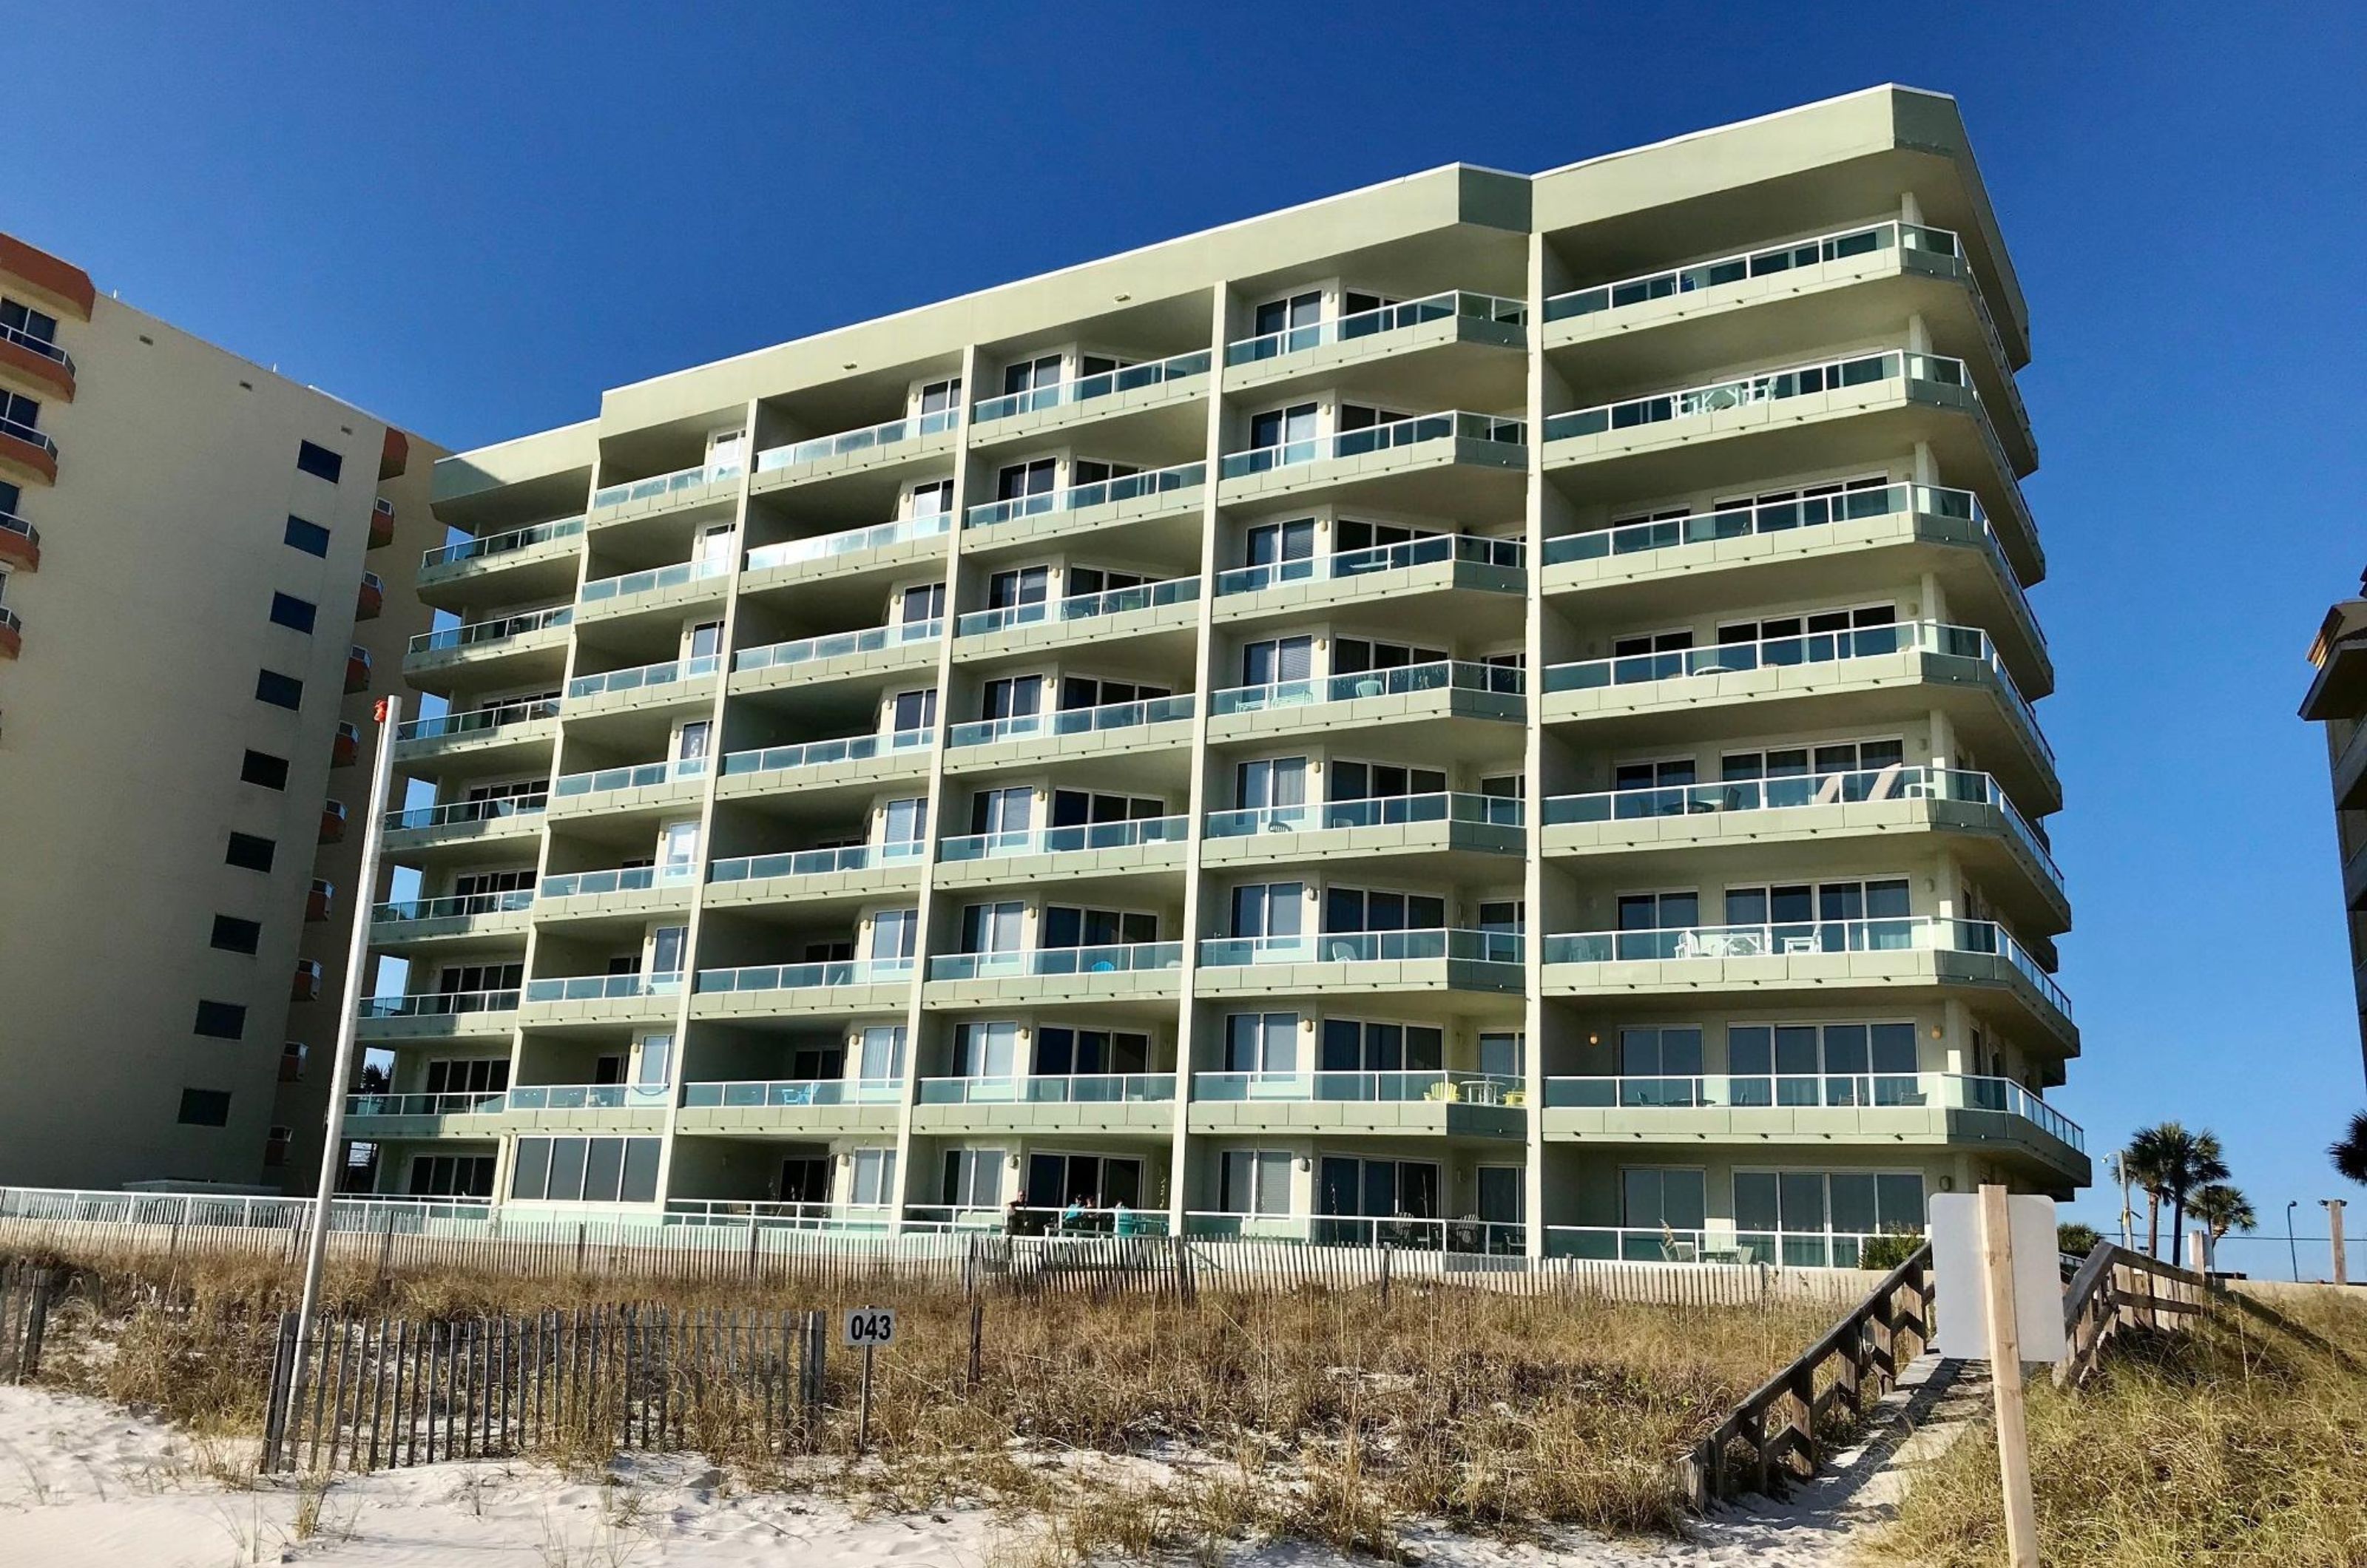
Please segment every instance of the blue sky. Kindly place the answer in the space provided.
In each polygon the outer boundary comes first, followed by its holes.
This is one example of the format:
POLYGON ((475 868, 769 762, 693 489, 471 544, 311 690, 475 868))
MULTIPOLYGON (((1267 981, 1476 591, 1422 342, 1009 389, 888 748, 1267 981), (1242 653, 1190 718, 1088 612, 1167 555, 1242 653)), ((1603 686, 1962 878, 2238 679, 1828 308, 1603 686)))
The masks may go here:
POLYGON ((2239 1265, 2282 1268, 2283 1204, 2341 1193, 2319 1150, 2366 1097, 2350 994, 2321 739, 2293 717, 2316 619, 2367 567, 2367 377, 2361 375, 2367 24, 2340 7, 1912 6, 1358 6, 1335 17, 1269 6, 749 6, 131 5, 31 7, 8 23, 10 157, 0 226, 85 265, 104 289, 448 444, 466 446, 590 415, 599 389, 1455 160, 1526 172, 1893 79, 1957 95, 2030 301, 2036 359, 2022 381, 2045 461, 2027 488, 2053 566, 2035 600, 2054 643, 2062 693, 2043 705, 2069 798, 2054 829, 2079 921, 2062 947, 2088 1053, 2058 1100, 2105 1151, 2138 1122, 2173 1116, 2216 1129, 2278 1242, 2237 1249, 2239 1265))

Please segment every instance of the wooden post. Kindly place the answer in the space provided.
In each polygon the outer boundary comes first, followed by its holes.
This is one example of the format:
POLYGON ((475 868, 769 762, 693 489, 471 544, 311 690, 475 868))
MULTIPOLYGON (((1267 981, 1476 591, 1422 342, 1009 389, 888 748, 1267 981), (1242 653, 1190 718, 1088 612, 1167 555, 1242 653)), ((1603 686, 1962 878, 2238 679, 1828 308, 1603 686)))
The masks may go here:
POLYGON ((864 1357, 860 1387, 858 1427, 855 1448, 855 1455, 860 1458, 864 1454, 867 1442, 868 1421, 871 1404, 875 1347, 868 1343, 864 1346, 864 1357))
POLYGON ((980 1369, 982 1318, 982 1302, 973 1296, 970 1308, 968 1351, 967 1372, 967 1393, 975 1395, 980 1382, 980 1369))
POLYGON ((2331 1281, 2338 1285, 2347 1285, 2349 1281, 2344 1228, 2344 1213, 2346 1201, 2340 1199, 2324 1200, 2329 1218, 2331 1250, 2331 1281))
POLYGON ((2014 1288, 2008 1192, 2002 1185, 1986 1184, 1980 1189, 1983 1253, 1987 1275, 1986 1308, 2010 1561, 2015 1568, 2039 1568, 2036 1521, 2030 1471, 2023 1383, 2014 1288))

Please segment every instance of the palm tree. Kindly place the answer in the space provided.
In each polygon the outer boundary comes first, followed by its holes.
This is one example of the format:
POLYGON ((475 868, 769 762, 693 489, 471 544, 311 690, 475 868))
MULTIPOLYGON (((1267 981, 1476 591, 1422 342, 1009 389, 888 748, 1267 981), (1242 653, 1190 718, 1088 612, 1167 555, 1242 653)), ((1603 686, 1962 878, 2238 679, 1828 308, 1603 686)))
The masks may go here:
POLYGON ((2340 1141, 2329 1146, 2328 1152, 2335 1168, 2341 1175, 2352 1182, 2367 1185, 2367 1111, 2361 1111, 2351 1117, 2346 1136, 2340 1141))
POLYGON ((2248 1199, 2237 1189, 2224 1182, 2215 1182, 2199 1187, 2189 1196, 2188 1206, 2191 1214, 2204 1224, 2214 1243, 2223 1238, 2231 1230, 2249 1232, 2257 1226, 2258 1216, 2248 1199))
POLYGON ((2146 1224, 2148 1257, 2158 1257, 2158 1218, 2169 1165, 2169 1150, 2185 1133, 2178 1122, 2168 1122, 2136 1131, 2117 1160, 2122 1177, 2146 1193, 2147 1203, 2146 1224))
POLYGON ((2191 1197, 2200 1189, 2225 1181, 2231 1175, 2218 1140, 2210 1132, 2190 1134, 2174 1122, 2165 1126, 2176 1132, 2166 1146, 2167 1161, 2161 1182, 2173 1209, 2173 1267, 2181 1266, 2184 1221, 2191 1197))

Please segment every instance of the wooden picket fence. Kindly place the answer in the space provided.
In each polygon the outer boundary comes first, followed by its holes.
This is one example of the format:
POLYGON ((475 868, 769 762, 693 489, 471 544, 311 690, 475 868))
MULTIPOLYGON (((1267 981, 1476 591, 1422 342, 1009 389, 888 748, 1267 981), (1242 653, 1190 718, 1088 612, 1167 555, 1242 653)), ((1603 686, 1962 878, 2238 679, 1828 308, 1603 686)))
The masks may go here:
MULTIPOLYGON (((1155 1294, 1188 1298, 1206 1291, 1250 1294, 1377 1288, 1421 1280, 1523 1296, 1578 1297, 1692 1308, 1750 1306, 1779 1300, 1848 1306, 1865 1293, 1868 1270, 1718 1263, 1627 1262, 1250 1240, 1148 1236, 1030 1237, 982 1233, 864 1235, 797 1230, 533 1221, 508 1223, 500 1234, 441 1234, 432 1226, 330 1234, 331 1265, 372 1270, 379 1280, 444 1270, 492 1273, 508 1278, 606 1281, 644 1295, 675 1283, 822 1292, 867 1286, 937 1287, 1020 1294, 1155 1294)), ((272 1259, 290 1274, 302 1265, 300 1229, 0 1217, 0 1255, 54 1252, 103 1267, 237 1256, 272 1259)))
POLYGON ((62 1270, 20 1261, 0 1261, 0 1382, 29 1382, 38 1375, 50 1308, 64 1285, 62 1270))
POLYGON ((606 1449, 685 1450, 715 1436, 698 1426, 721 1409, 781 1449, 811 1431, 822 1405, 824 1340, 820 1312, 670 1310, 623 1305, 570 1312, 448 1321, 342 1316, 320 1319, 300 1343, 295 1313, 281 1315, 260 1463, 263 1470, 368 1470, 514 1455, 577 1442, 606 1449))
POLYGON ((1900 1371, 1932 1338, 1934 1303, 1931 1248, 1928 1243, 1889 1274, 1828 1333, 1743 1401, 1677 1462, 1679 1486, 1689 1506, 1697 1511, 1740 1490, 1766 1495, 1778 1480, 1813 1476, 1823 1457, 1818 1427, 1844 1403, 1858 1416, 1896 1383, 1900 1371))

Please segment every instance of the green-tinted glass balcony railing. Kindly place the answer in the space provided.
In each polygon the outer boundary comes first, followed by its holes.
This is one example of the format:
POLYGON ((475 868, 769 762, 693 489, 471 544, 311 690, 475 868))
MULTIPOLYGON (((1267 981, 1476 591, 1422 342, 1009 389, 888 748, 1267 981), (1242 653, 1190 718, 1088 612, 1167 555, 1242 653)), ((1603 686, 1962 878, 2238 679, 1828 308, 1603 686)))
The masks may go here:
POLYGON ((1022 414, 1089 401, 1116 393, 1206 376, 1211 366, 1211 355, 1204 349, 1146 364, 1128 366, 1047 386, 980 400, 973 407, 973 423, 981 424, 1022 414))
POLYGON ((1464 291, 1446 292, 1239 340, 1227 344, 1225 361, 1228 367, 1255 363, 1332 344, 1376 337, 1435 321, 1466 317, 1518 328, 1526 323, 1527 310, 1523 300, 1464 291))

